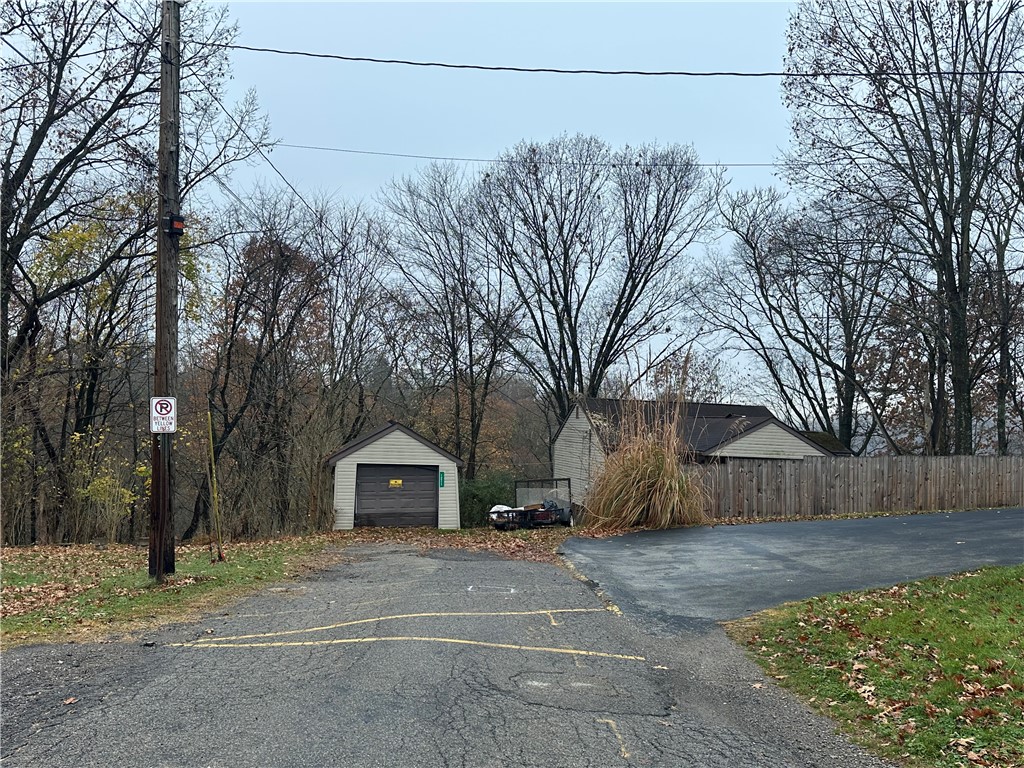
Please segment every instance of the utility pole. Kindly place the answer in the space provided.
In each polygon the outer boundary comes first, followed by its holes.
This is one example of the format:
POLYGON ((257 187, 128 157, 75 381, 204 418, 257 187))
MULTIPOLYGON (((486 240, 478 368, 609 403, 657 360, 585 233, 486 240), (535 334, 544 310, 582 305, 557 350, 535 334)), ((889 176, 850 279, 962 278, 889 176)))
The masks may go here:
MULTIPOLYGON (((159 223, 157 237, 155 346, 153 398, 174 398, 177 384, 179 236, 184 232, 184 220, 180 213, 179 162, 180 102, 180 4, 178 0, 162 0, 160 103, 158 158, 159 223)), ((173 500, 174 496, 173 431, 154 430, 152 452, 151 501, 149 551, 149 575, 162 583, 166 574, 174 574, 175 568, 173 500)))

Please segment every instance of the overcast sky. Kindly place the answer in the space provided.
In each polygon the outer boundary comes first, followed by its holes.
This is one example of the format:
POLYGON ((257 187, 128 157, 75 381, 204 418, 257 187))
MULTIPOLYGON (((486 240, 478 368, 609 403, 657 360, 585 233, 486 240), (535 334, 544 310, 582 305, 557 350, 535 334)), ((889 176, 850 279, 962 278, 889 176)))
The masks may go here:
MULTIPOLYGON (((788 118, 780 99, 780 79, 693 78, 502 73, 427 69, 396 65, 330 61, 239 51, 232 53, 234 78, 229 95, 234 99, 254 87, 271 121, 273 136, 283 142, 376 152, 491 159, 523 139, 543 141, 564 133, 594 134, 617 146, 649 142, 693 144, 703 161, 731 163, 772 162, 787 142, 788 118)), ((509 66, 606 69, 778 71, 782 66, 789 2, 715 3, 459 3, 231 2, 228 9, 240 26, 239 44, 353 56, 509 66)), ((427 161, 278 147, 270 158, 303 194, 328 194, 353 200, 370 199, 389 179, 414 172, 427 161)), ((772 168, 732 168, 733 186, 773 183, 772 168)), ((236 174, 236 189, 259 179, 275 181, 274 172, 265 165, 236 174)))

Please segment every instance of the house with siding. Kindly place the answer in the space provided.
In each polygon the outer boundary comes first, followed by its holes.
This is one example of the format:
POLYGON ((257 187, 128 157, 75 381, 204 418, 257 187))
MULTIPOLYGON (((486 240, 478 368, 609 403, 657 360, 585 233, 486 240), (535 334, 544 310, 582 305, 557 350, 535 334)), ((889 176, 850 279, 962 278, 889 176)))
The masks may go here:
POLYGON ((765 406, 692 402, 683 404, 603 398, 581 398, 560 427, 553 441, 553 477, 570 478, 573 500, 582 500, 594 479, 601 471, 606 456, 616 448, 624 428, 651 429, 670 420, 674 421, 687 455, 680 458, 697 463, 725 462, 733 458, 800 459, 810 456, 830 456, 838 455, 812 438, 804 435, 778 419, 765 406))

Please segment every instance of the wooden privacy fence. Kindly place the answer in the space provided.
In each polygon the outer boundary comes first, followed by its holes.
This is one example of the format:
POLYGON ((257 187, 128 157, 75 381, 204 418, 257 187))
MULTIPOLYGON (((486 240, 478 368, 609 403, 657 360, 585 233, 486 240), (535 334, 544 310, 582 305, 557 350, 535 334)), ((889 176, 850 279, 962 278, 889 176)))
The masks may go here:
POLYGON ((732 459, 724 463, 693 468, 700 475, 709 499, 707 510, 711 518, 741 517, 750 518, 828 515, 853 515, 873 512, 947 510, 1024 505, 1024 457, 963 456, 943 457, 901 456, 862 458, 808 458, 800 460, 732 459))

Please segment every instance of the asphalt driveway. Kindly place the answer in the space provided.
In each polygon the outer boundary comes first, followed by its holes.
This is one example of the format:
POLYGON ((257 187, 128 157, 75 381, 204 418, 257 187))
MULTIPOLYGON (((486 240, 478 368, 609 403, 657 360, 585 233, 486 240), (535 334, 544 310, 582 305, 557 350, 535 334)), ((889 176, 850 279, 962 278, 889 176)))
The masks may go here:
POLYGON ((21 647, 3 650, 1 759, 4 767, 153 766, 272 766, 284 768, 434 766, 449 768, 611 768, 622 767, 771 768, 881 768, 885 766, 836 734, 834 725, 774 686, 718 626, 702 632, 654 632, 603 602, 589 585, 554 565, 500 560, 494 556, 436 550, 423 555, 407 547, 351 547, 337 566, 309 578, 276 586, 200 620, 114 641, 21 647))
POLYGON ((0 758, 5 766, 281 766, 285 768, 408 766, 603 768, 618 766, 691 766, 695 768, 821 767, 880 768, 885 765, 837 735, 834 725, 773 684, 715 622, 775 603, 835 589, 888 583, 924 575, 1024 560, 1024 509, 947 515, 680 530, 567 543, 571 559, 599 588, 553 565, 502 560, 490 555, 435 550, 423 555, 408 547, 349 547, 339 565, 305 579, 273 587, 194 623, 171 626, 116 641, 5 648, 2 659, 0 758))
POLYGON ((739 618, 777 604, 831 592, 886 586, 929 576, 944 575, 990 565, 1024 564, 1024 508, 838 520, 819 520, 650 531, 604 539, 574 539, 567 542, 563 551, 582 573, 600 585, 616 602, 678 626, 739 618))

